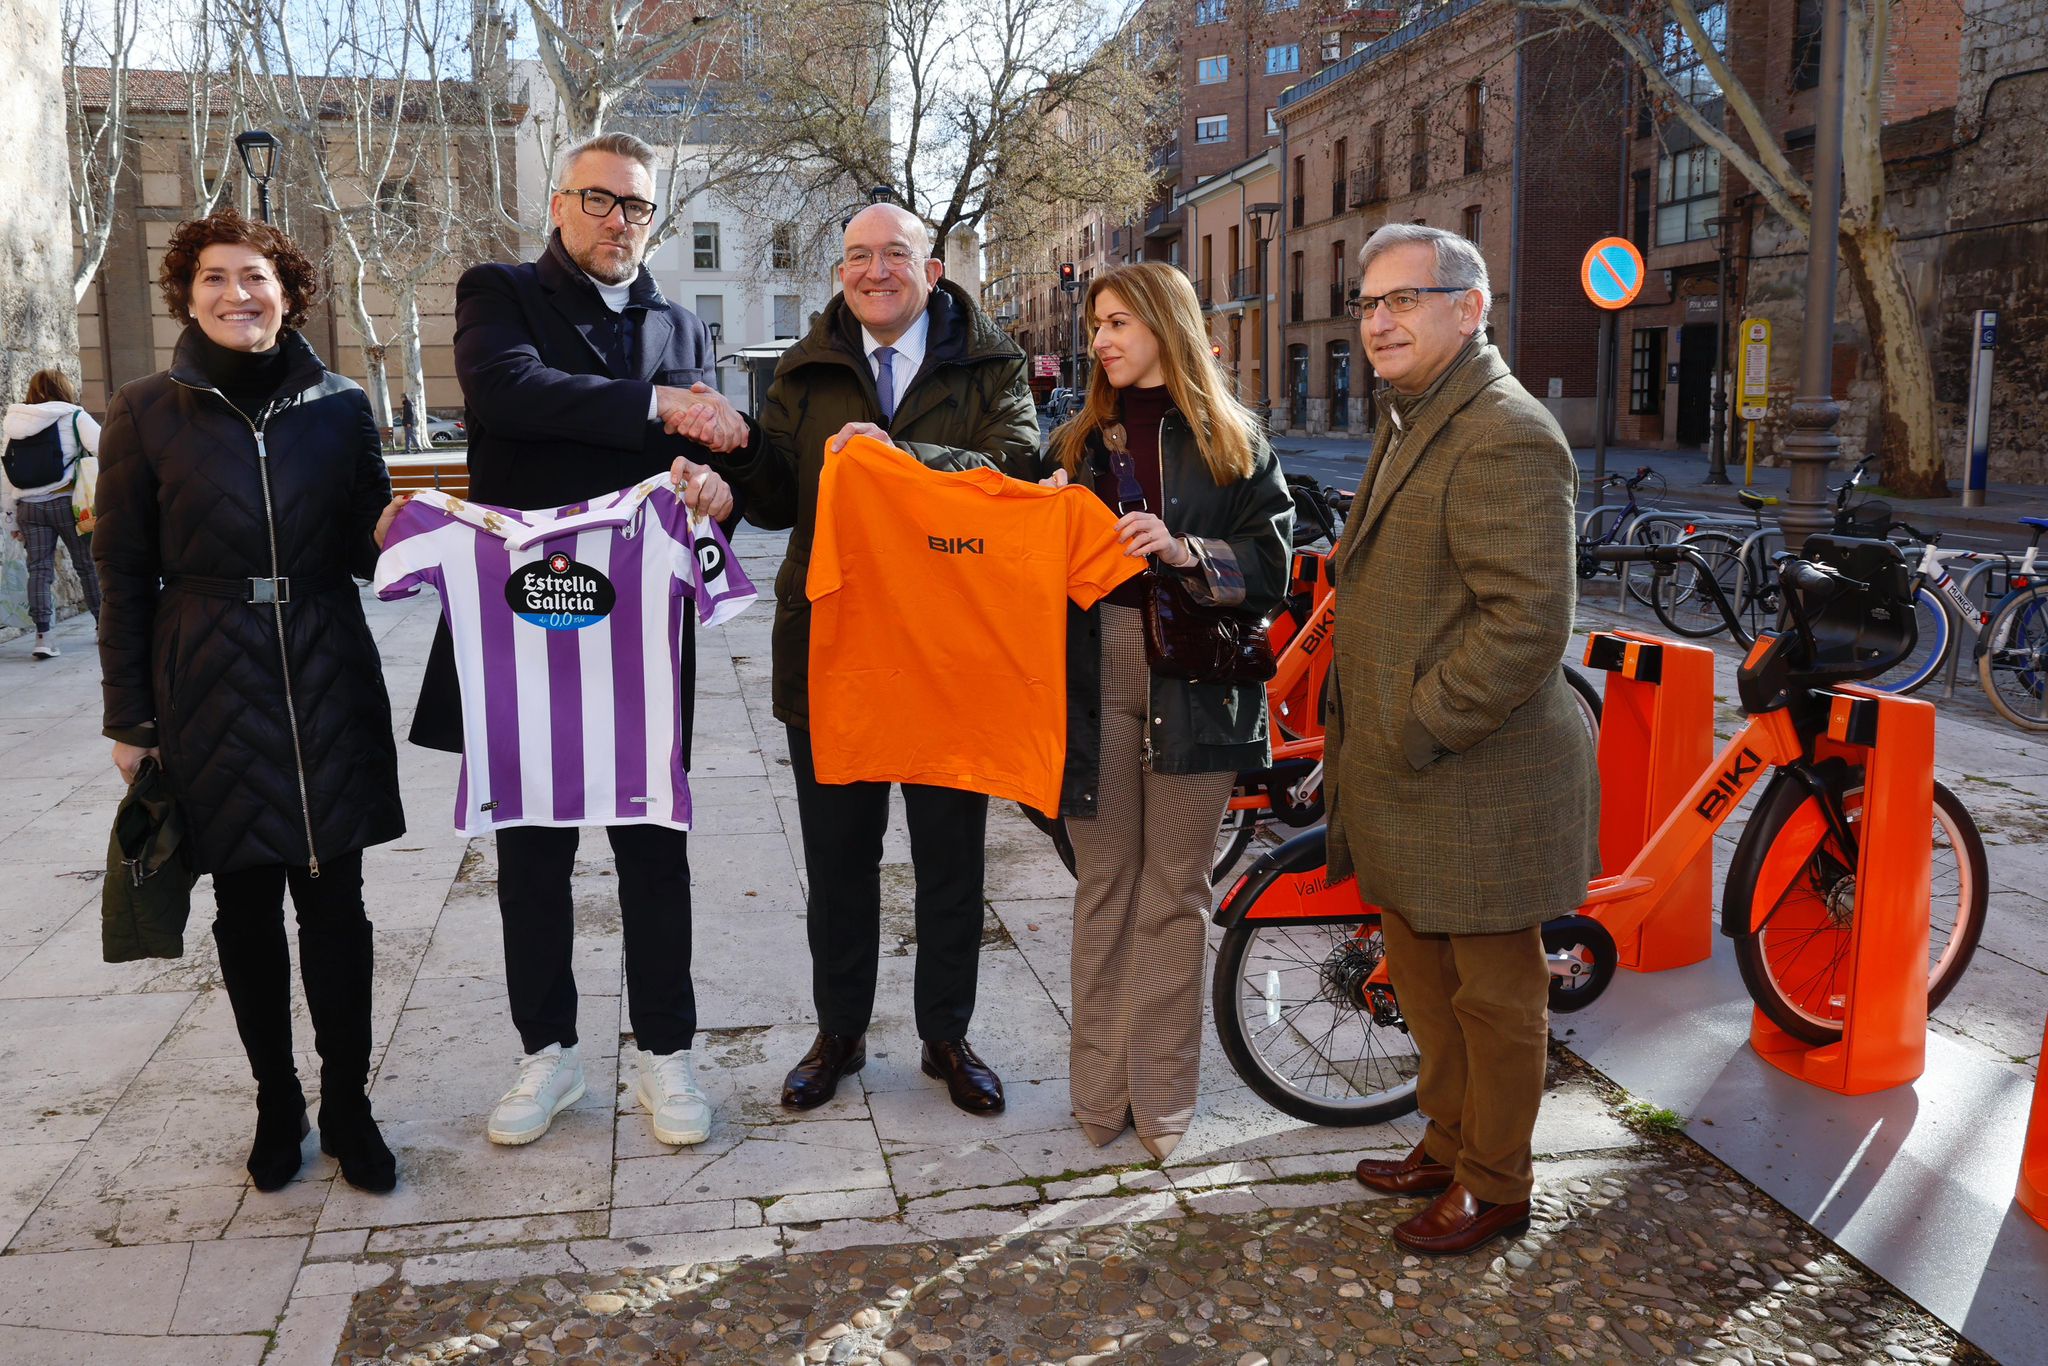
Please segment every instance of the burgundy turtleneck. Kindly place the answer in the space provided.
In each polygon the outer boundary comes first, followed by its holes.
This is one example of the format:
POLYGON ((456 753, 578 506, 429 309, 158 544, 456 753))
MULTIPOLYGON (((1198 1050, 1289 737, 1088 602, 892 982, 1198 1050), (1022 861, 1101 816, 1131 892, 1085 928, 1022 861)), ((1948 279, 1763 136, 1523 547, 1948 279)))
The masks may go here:
MULTIPOLYGON (((1169 389, 1164 385, 1150 388, 1132 386, 1119 391, 1119 420, 1125 428, 1127 448, 1133 459, 1138 481, 1144 493, 1146 510, 1165 518, 1160 437, 1161 425, 1167 413, 1175 411, 1169 389)), ((1143 609, 1144 591, 1140 581, 1132 579, 1119 586, 1104 600, 1125 606, 1143 609)), ((1106 460, 1095 483, 1096 491, 1114 511, 1119 501, 1118 481, 1110 464, 1106 460)))

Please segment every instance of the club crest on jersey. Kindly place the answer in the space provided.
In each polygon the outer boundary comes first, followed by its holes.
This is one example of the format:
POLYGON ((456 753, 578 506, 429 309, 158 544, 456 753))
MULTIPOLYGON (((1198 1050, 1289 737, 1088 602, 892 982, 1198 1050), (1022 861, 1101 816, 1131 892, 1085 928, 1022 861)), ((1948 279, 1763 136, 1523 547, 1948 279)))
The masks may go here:
POLYGON ((599 622, 610 614, 616 602, 616 592, 610 581, 598 570, 573 560, 567 554, 556 552, 545 559, 514 568, 505 588, 508 605, 523 621, 550 630, 579 630, 599 622))
POLYGON ((726 551, 715 538, 707 534, 696 538, 694 544, 695 552, 699 566, 701 581, 708 584, 714 584, 726 574, 726 551))

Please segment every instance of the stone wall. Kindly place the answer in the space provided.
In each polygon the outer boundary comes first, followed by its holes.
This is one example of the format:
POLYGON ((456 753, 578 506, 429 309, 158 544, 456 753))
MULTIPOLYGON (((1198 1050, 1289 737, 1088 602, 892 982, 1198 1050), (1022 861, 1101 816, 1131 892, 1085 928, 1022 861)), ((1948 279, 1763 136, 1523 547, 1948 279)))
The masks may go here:
MULTIPOLYGON (((0 401, 19 400, 33 371, 55 365, 77 375, 76 315, 71 291, 72 243, 66 196, 66 130, 57 6, 42 0, 0 0, 0 199, 8 208, 0 218, 0 401)), ((11 538, 0 538, 0 638, 11 638, 27 625, 23 547, 11 538)), ((76 582, 60 549, 59 615, 79 610, 76 582)))

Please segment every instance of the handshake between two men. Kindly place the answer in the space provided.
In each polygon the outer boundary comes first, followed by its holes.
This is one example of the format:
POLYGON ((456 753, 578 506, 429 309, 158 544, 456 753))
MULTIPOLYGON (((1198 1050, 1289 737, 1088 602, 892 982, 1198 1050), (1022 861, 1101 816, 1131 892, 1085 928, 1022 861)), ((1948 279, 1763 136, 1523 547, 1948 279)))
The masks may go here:
MULTIPOLYGON (((720 392, 700 382, 686 389, 663 385, 655 386, 656 415, 668 433, 693 441, 716 453, 725 454, 748 445, 749 437, 746 421, 720 392)), ((725 480, 708 466, 678 456, 671 468, 671 478, 692 512, 722 522, 731 514, 733 495, 725 480)))

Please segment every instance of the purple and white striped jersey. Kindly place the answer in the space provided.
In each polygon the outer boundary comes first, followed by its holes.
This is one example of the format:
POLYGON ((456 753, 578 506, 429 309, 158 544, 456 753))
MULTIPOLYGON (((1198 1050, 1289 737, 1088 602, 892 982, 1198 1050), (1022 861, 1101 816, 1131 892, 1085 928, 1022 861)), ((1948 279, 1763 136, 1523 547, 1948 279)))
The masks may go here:
POLYGON ((384 600, 413 596, 424 584, 437 590, 452 639, 461 688, 465 746, 454 823, 467 836, 515 825, 571 826, 652 823, 688 830, 692 811, 679 723, 685 602, 690 599, 705 626, 723 624, 757 597, 715 522, 694 520, 664 474, 593 502, 553 510, 521 511, 470 503, 436 491, 420 491, 395 518, 379 561, 373 588, 384 600))

